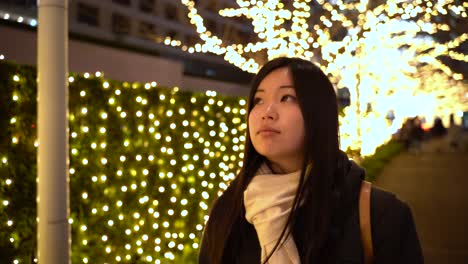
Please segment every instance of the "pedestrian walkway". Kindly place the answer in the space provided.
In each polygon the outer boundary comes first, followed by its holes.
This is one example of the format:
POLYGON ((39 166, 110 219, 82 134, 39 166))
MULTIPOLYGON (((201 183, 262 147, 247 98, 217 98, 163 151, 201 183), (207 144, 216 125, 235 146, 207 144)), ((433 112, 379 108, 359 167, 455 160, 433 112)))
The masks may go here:
MULTIPOLYGON (((379 187, 395 193, 400 199, 407 202, 411 207, 425 258, 425 263, 432 264, 468 264, 468 152, 465 147, 454 150, 448 147, 446 139, 429 141, 423 144, 422 150, 418 153, 411 153, 405 152, 394 159, 385 168, 374 184, 379 187)), ((463 133, 461 143, 466 146, 468 133, 463 133)))

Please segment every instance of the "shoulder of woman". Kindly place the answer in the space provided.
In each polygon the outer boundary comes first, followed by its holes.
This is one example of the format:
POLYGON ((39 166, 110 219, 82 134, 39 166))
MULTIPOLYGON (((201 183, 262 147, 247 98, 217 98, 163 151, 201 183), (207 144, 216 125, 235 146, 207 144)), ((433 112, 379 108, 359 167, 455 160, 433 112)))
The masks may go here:
POLYGON ((371 215, 373 222, 379 223, 385 219, 387 220, 403 217, 411 211, 407 203, 401 200, 394 194, 390 192, 375 186, 372 186, 371 197, 371 215))
POLYGON ((371 218, 372 236, 377 240, 373 242, 378 242, 378 240, 396 240, 395 241, 402 238, 399 236, 404 236, 406 232, 416 233, 416 229, 411 209, 406 202, 402 201, 395 194, 373 186, 371 194, 371 218))
POLYGON ((374 248, 375 263, 423 263, 423 257, 414 219, 410 208, 407 203, 397 198, 395 194, 373 186, 371 194, 371 224, 372 240, 374 248))

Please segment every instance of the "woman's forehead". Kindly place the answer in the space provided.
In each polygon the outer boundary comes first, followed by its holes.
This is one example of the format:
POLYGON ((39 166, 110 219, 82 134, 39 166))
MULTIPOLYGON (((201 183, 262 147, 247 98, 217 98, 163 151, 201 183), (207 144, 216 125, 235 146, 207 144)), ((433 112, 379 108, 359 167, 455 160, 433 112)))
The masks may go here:
POLYGON ((265 76, 266 77, 262 80, 257 88, 256 92, 265 92, 274 91, 280 89, 294 89, 294 87, 289 68, 285 67, 281 67, 283 68, 276 69, 271 72, 265 76))

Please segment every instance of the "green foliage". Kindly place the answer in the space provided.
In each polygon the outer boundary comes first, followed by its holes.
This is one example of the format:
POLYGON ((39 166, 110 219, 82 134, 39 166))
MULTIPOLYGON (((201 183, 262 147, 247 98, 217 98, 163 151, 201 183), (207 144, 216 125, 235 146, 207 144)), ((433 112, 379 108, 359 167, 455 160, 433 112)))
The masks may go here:
POLYGON ((371 181, 375 181, 376 178, 383 169, 385 165, 389 163, 391 159, 398 155, 404 148, 402 144, 396 141, 392 140, 387 143, 377 148, 374 155, 367 157, 363 159, 360 165, 366 169, 366 180, 371 181))
MULTIPOLYGON (((201 94, 156 87, 150 84, 130 83, 105 80, 101 78, 72 75, 69 85, 69 103, 70 195, 72 239, 72 262, 77 263, 113 263, 119 261, 126 263, 154 262, 167 263, 171 262, 195 263, 203 225, 210 203, 235 175, 241 163, 245 128, 245 99, 217 95, 212 92, 201 94)), ((35 256, 36 240, 36 139, 36 68, 20 66, 1 61, 0 68, 0 202, 8 201, 8 205, 0 204, 0 253, 2 259, 11 262, 13 258, 27 263, 35 256)))
POLYGON ((31 85, 35 78, 34 68, 10 64, 0 63, 0 203, 0 254, 3 260, 12 262, 14 256, 33 256, 36 243, 35 217, 36 213, 36 183, 35 179, 36 163, 36 153, 31 139, 36 134, 35 125, 36 105, 33 100, 25 101, 19 104, 12 100, 13 95, 35 98, 35 84, 31 85), (22 72, 24 77, 23 82, 15 82, 11 73, 22 72), (16 122, 11 121, 12 113, 22 113, 16 117, 16 122), (13 144, 12 139, 14 137, 20 140, 17 144, 13 144), (22 87, 30 87, 33 89, 22 89, 22 87))

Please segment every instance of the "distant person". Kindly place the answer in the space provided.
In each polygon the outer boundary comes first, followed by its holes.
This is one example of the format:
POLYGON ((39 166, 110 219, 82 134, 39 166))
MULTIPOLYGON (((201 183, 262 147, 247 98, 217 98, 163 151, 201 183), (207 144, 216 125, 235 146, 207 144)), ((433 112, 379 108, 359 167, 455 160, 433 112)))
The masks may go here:
POLYGON ((449 119, 449 127, 452 127, 456 126, 454 118, 454 114, 452 113, 451 112, 449 119))
POLYGON ((453 152, 458 150, 462 147, 462 143, 463 133, 462 127, 458 126, 455 121, 454 114, 450 114, 450 127, 448 128, 448 132, 447 139, 449 147, 449 150, 453 152))
POLYGON ((444 136, 447 135, 447 128, 444 127, 443 123, 441 118, 437 117, 438 118, 435 118, 433 127, 431 128, 429 133, 431 138, 439 138, 444 136))
POLYGON ((411 128, 409 132, 409 147, 411 151, 421 152, 421 144, 424 139, 425 135, 425 133, 422 127, 422 125, 421 121, 417 115, 415 118, 411 119, 412 124, 411 128))
POLYGON ((411 119, 409 117, 408 120, 407 118, 398 132, 398 137, 399 141, 403 143, 406 149, 409 149, 411 144, 411 135, 413 128, 413 123, 411 119))
POLYGON ((466 130, 468 130, 468 111, 464 111, 466 112, 463 112, 462 119, 462 128, 466 130))

